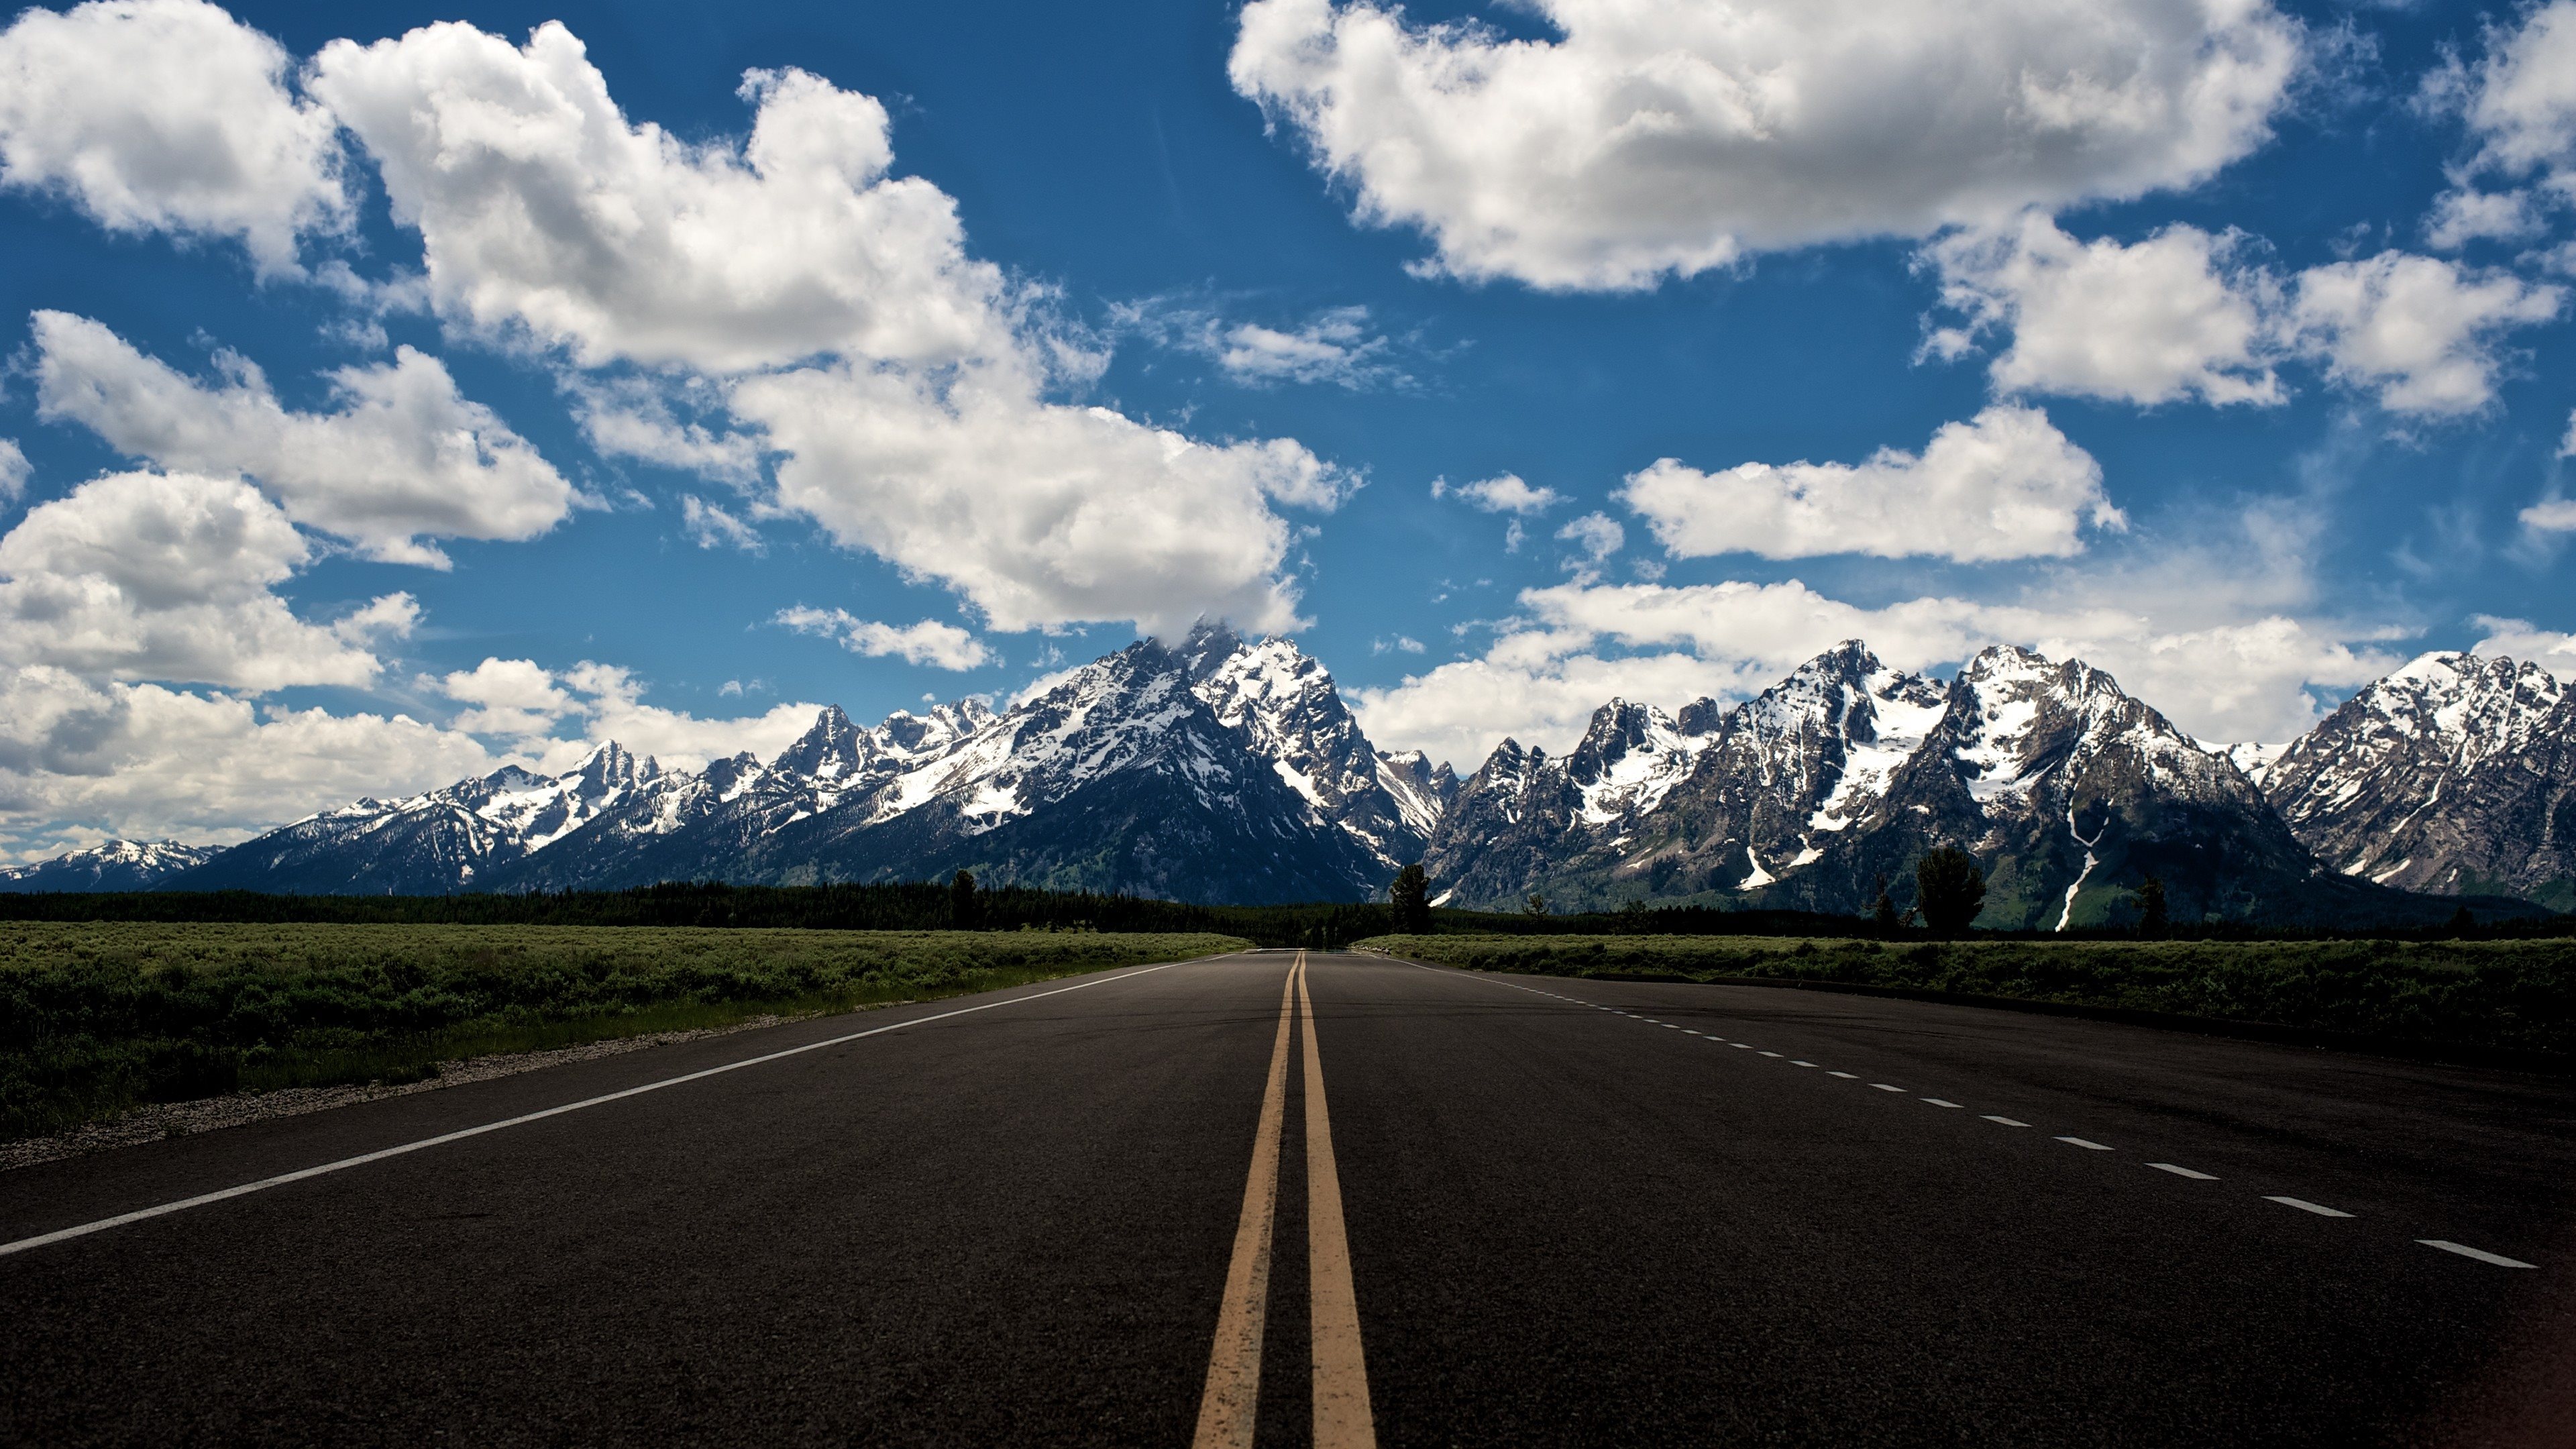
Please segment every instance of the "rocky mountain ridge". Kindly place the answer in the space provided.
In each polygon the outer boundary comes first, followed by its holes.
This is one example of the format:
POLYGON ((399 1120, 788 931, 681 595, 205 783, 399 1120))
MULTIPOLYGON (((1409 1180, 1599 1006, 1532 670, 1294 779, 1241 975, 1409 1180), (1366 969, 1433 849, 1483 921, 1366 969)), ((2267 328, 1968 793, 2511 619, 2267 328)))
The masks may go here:
POLYGON ((744 753, 695 771, 672 770, 605 743, 564 776, 548 779, 514 767, 399 801, 365 800, 282 827, 169 881, 174 888, 404 893, 621 887, 674 878, 791 884, 917 878, 965 868, 998 880, 1220 900, 1348 899, 1366 895, 1422 851, 1455 783, 1419 756, 1382 755, 1367 742, 1324 668, 1283 639, 1248 643, 1222 626, 1201 626, 1175 649, 1149 639, 1070 671, 1001 712, 973 699, 859 728, 836 706, 770 762, 744 753))
POLYGON ((1204 625, 1175 646, 1147 639, 1051 679, 1001 710, 971 699, 861 727, 835 706, 771 761, 745 754, 680 771, 604 743, 559 777, 514 767, 400 800, 357 800, 219 853, 172 848, 121 875, 73 856, 0 874, 0 889, 221 888, 353 893, 612 888, 680 878, 782 883, 925 878, 964 868, 993 879, 1212 900, 1367 899, 1406 861, 1422 859, 1447 903, 1512 909, 1534 892, 1561 908, 1610 907, 1641 899, 1852 913, 1910 900, 1912 862, 1939 844, 1969 849, 1990 874, 1985 925, 2042 929, 2120 922, 2147 874, 2163 880, 2177 918, 2301 920, 2430 909, 2398 892, 2509 893, 2561 907, 2575 903, 2576 695, 2536 665, 2430 654, 2364 690, 2295 744, 2207 749, 2097 668, 2002 645, 1979 653, 1947 681, 1886 667, 1860 640, 1836 646, 1740 704, 1697 700, 1675 711, 1613 699, 1562 758, 1505 740, 1466 782, 1420 755, 1377 750, 1321 665, 1291 643, 1204 625))
POLYGON ((2460 653, 2430 653, 2358 692, 2306 735, 2265 763, 2259 778, 2267 797, 2298 837, 2339 873, 2413 891, 2510 894, 2563 910, 2576 909, 2576 693, 2536 664, 2460 653))
POLYGON ((1977 654, 1948 685, 1887 667, 1860 641, 1848 641, 1802 666, 1781 683, 1726 711, 1702 700, 1673 717, 1619 700, 1598 711, 1582 745, 1560 762, 1507 742, 1464 788, 1426 863, 1457 904, 1506 905, 1532 892, 1566 907, 1608 907, 1636 897, 1847 913, 1869 910, 1883 885, 1898 906, 1910 901, 1912 862, 1937 845, 1967 849, 1987 866, 1987 926, 2047 929, 2115 920, 2144 874, 2158 874, 2184 918, 2298 915, 2318 870, 2249 779, 2093 668, 2002 645, 1977 654), (1642 748, 1652 764, 1626 766, 1646 790, 1623 790, 1620 766, 1642 748))

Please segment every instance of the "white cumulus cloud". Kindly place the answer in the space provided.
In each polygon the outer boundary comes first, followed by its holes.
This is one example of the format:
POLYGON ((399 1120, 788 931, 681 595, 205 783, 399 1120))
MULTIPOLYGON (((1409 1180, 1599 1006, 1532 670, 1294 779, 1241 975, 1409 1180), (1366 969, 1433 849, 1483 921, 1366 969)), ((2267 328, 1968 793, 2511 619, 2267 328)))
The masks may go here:
MULTIPOLYGON (((1360 481, 1289 440, 1203 441, 1056 395, 1096 371, 1097 359, 990 265, 969 258, 953 201, 925 180, 893 177, 888 117, 881 103, 797 71, 747 72, 741 95, 758 109, 749 139, 688 142, 625 116, 572 33, 548 23, 520 47, 461 24, 437 24, 368 46, 336 41, 316 57, 311 84, 381 166, 398 221, 421 232, 435 306, 459 325, 563 348, 580 367, 641 363, 657 374, 569 383, 595 446, 751 486, 763 457, 775 458, 775 490, 755 498, 756 515, 804 514, 833 538, 952 588, 999 630, 1120 619, 1167 631, 1206 613, 1273 630, 1297 623, 1283 507, 1331 509, 1360 481)), ((700 499, 698 531, 727 532, 700 499)))
POLYGON ((988 649, 967 630, 927 618, 907 627, 860 619, 841 609, 822 610, 802 606, 781 611, 775 618, 778 623, 798 631, 832 639, 851 652, 869 657, 898 657, 915 664, 960 671, 978 667, 992 660, 988 649))
MULTIPOLYGON (((613 740, 637 754, 677 768, 700 769, 710 759, 748 750, 765 758, 778 753, 811 726, 821 706, 804 702, 779 704, 758 717, 708 718, 641 702, 646 686, 624 667, 584 660, 565 670, 550 670, 531 660, 487 657, 473 669, 422 682, 468 707, 453 720, 454 729, 504 741, 512 751, 547 770, 566 770, 596 744, 613 740), (556 733, 567 722, 579 727, 571 736, 556 733)), ((718 692, 729 697, 743 693, 738 683, 718 692)))
POLYGON ((682 500, 684 532, 702 548, 730 547, 757 554, 763 551, 764 545, 759 535, 749 524, 719 505, 708 503, 694 495, 685 495, 682 500))
POLYGON ((335 40, 315 57, 310 86, 378 163, 398 221, 421 233, 431 294, 441 312, 487 331, 518 330, 591 366, 617 359, 727 371, 786 363, 822 354, 932 362, 999 351, 1001 273, 966 257, 953 201, 926 180, 892 177, 888 116, 881 103, 796 70, 748 72, 740 93, 759 110, 749 141, 686 142, 651 123, 630 124, 572 32, 549 21, 521 48, 462 23, 439 23, 369 45, 335 40))
POLYGON ((2470 620, 2486 633, 2472 648, 2473 653, 2484 656, 2502 656, 2538 664, 2565 679, 2576 682, 2576 634, 2542 628, 2524 619, 2479 615, 2470 620))
POLYGON ((450 672, 441 680, 441 693, 474 706, 453 720, 454 728, 473 733, 541 740, 575 705, 574 697, 559 686, 551 674, 531 660, 487 657, 474 670, 450 672))
POLYGON ((1227 326, 1218 336, 1214 359, 1231 377, 1248 382, 1332 383, 1356 390, 1392 374, 1382 359, 1389 345, 1386 339, 1369 333, 1365 307, 1336 308, 1290 331, 1245 322, 1227 326))
POLYGON ((2029 215, 2004 230, 1954 232, 1928 245, 1923 256, 1941 279, 1943 306, 1961 320, 1931 332, 1925 351, 1951 359, 1973 351, 1988 332, 2010 333, 2011 343, 1991 363, 1998 392, 2088 396, 2149 405, 2193 397, 2211 403, 2274 404, 2287 398, 2275 368, 2291 360, 2315 366, 2334 382, 2371 394, 2384 410, 2412 417, 2460 416, 2486 407, 2505 364, 2504 334, 2557 318, 2566 292, 2503 272, 2395 250, 2282 275, 2246 257, 2247 239, 2174 224, 2138 242, 2078 241, 2045 216, 2029 215))
POLYGON ((734 413, 762 427, 782 456, 776 467, 777 506, 813 517, 841 543, 875 552, 914 576, 946 582, 1003 632, 1081 620, 1132 620, 1153 633, 1184 630, 1199 616, 1231 618, 1246 628, 1274 632, 1298 628, 1295 588, 1282 574, 1290 539, 1288 524, 1270 505, 1333 508, 1358 481, 1288 439, 1211 444, 1136 422, 1112 410, 1046 403, 1014 368, 974 368, 943 379, 845 364, 744 379, 731 393, 734 413))
POLYGON ((2452 189, 2439 195, 2423 226, 2428 244, 2439 250, 2456 250, 2480 239, 2521 240, 2535 236, 2546 230, 2546 219, 2531 192, 2519 190, 2488 192, 2471 189, 2452 189))
POLYGON ((1244 7, 1228 71, 1235 88, 1295 131, 1324 173, 1351 187, 1360 220, 1427 233, 1440 270, 1467 279, 1512 278, 1550 289, 1633 288, 1727 264, 1746 253, 1999 220, 2017 211, 2192 185, 2261 144, 2302 58, 2301 30, 2262 0, 1961 0, 1941 5, 1892 0, 1532 0, 1557 37, 1514 41, 1470 21, 1426 26, 1372 0, 1257 0, 1244 7))
POLYGON ((2465 184, 2439 198, 2429 225, 2438 245, 2454 245, 2477 236, 2519 237, 2536 228, 2540 210, 2576 203, 2576 0, 2555 0, 2526 10, 2518 27, 2488 29, 2486 52, 2474 67, 2456 64, 2434 74, 2432 99, 2459 110, 2479 148, 2463 170, 2468 178, 2486 176, 2534 186, 2537 192, 2513 191, 2484 194, 2465 184))
POLYGON ((295 98, 285 85, 291 59, 274 41, 203 0, 94 0, 65 12, 30 8, 0 36, 0 183, 61 194, 109 230, 239 239, 264 274, 295 272, 299 233, 343 230, 350 219, 333 119, 323 108, 295 98))
POLYGON ((1579 567, 1596 568, 1625 545, 1625 530, 1620 523, 1597 511, 1572 520, 1557 531, 1556 540, 1573 544, 1579 555, 1579 567))
POLYGON ((582 738, 557 740, 545 747, 539 764, 554 771, 569 769, 595 744, 614 739, 639 756, 651 756, 666 766, 697 770, 710 760, 748 751, 765 759, 774 757, 812 726, 822 706, 809 702, 782 703, 757 716, 710 718, 641 702, 645 687, 627 668, 585 660, 553 677, 577 698, 571 714, 581 720, 582 738))
POLYGON ((2101 466, 2033 408, 1998 404, 1963 423, 1944 424, 1920 454, 1885 447, 1863 463, 1748 463, 1710 474, 1666 458, 1629 477, 1619 497, 1644 518, 1668 551, 1684 558, 1742 551, 1778 559, 1856 552, 1885 557, 1924 555, 1964 561, 2067 556, 2083 551, 2082 528, 2122 528, 2126 521, 2103 492, 2101 466))
POLYGON ((2380 406, 2397 413, 2433 416, 2472 413, 2490 403, 2501 364, 2499 335, 2509 328, 2551 321, 2560 313, 2565 293, 2558 287, 2533 284, 2504 272, 2478 272, 2446 260, 2385 251, 2370 258, 2324 265, 2299 273, 2288 319, 2298 344, 2321 359, 2331 377, 2354 387, 2375 390, 2380 406))
POLYGON ((1445 479, 1435 479, 1430 489, 1434 499, 1455 496, 1481 511, 1526 516, 1542 512, 1565 500, 1563 496, 1551 488, 1530 485, 1516 474, 1507 473, 1463 484, 1448 484, 1445 479))
POLYGON ((365 795, 400 795, 486 772, 497 762, 473 737, 398 715, 278 709, 223 693, 193 693, 153 684, 91 681, 62 668, 39 665, 0 669, 0 839, 39 849, 64 843, 65 826, 133 838, 176 838, 199 843, 234 842, 282 822, 365 795))
POLYGON ((364 644, 370 636, 407 633, 415 613, 406 596, 389 596, 359 615, 354 628, 338 630, 299 619, 273 590, 309 558, 310 547, 281 510, 239 479, 137 472, 104 476, 30 510, 0 541, 0 663, 55 666, 94 678, 199 682, 256 693, 294 685, 362 685, 374 680, 382 665, 364 644))
POLYGON ((1991 364, 1994 384, 2001 392, 2049 392, 2154 405, 2192 396, 2211 403, 2274 403, 2284 396, 2270 364, 2278 287, 2258 269, 2235 261, 2243 239, 2176 224, 2128 246, 2107 238, 2080 243, 2044 214, 2032 213, 2000 231, 1957 231, 1928 245, 1925 255, 1940 275, 1942 304, 1963 315, 1965 325, 1933 334, 1931 350, 1955 357, 1988 329, 2009 333, 2012 342, 1991 364))
POLYGON ((13 439, 0 438, 0 504, 13 503, 22 496, 33 469, 19 444, 13 439))
POLYGON ((223 381, 205 385, 140 352, 95 320, 43 310, 32 318, 41 415, 85 424, 118 451, 175 471, 245 474, 263 486, 295 521, 349 539, 375 559, 445 567, 446 556, 420 535, 517 540, 542 534, 566 515, 576 495, 558 471, 486 407, 462 398, 442 362, 404 346, 391 364, 348 367, 331 374, 336 409, 325 413, 296 413, 282 406, 257 366, 235 353, 218 354, 223 381))

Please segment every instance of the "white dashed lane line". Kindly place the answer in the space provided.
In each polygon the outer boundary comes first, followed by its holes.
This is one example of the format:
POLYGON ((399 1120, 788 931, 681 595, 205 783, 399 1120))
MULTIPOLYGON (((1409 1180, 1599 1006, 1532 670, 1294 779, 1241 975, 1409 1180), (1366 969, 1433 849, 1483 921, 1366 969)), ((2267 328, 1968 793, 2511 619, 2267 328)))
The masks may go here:
POLYGON ((2495 1266, 2519 1269, 2534 1269, 2536 1265, 2445 1240, 2419 1239, 2417 1243, 2495 1266))
MULTIPOLYGON (((1819 1070, 1819 1063, 1802 1059, 1786 1059, 1781 1052, 1756 1049, 1750 1044, 1610 1006, 1525 987, 1516 988, 1558 1001, 1611 1013, 1665 1029, 1680 1030, 1707 1041, 1746 1050, 1756 1050, 1764 1058, 1789 1060, 1791 1065, 1819 1070)), ((2421 1245, 2492 1266, 2528 1270, 2537 1265, 2448 1240, 2427 1238, 2413 1240, 2421 1245)), ((2266 1195, 2266 1200, 2325 1218, 2352 1219, 2352 1213, 2287 1195, 2266 1195)), ((2167 1162, 2145 1163, 2149 1168, 2188 1180, 2202 1182, 2218 1181, 2217 1176, 2167 1162)), ((2117 1150, 2109 1145, 2070 1135, 2058 1135, 2052 1139, 2085 1150, 2107 1152, 2117 1150)), ((1998 1114, 1981 1114, 1981 1120, 2016 1129, 2030 1128, 2029 1123, 1998 1114)), ((1929 1096, 1918 1099, 1926 1104, 1950 1110, 1966 1110, 1964 1104, 1929 1096)), ((1887 1083, 1869 1083, 1874 1089, 1902 1095, 1907 1089, 1887 1083)), ((1861 1080, 1855 1073, 1831 1069, 1826 1075, 1845 1080, 1861 1080)))

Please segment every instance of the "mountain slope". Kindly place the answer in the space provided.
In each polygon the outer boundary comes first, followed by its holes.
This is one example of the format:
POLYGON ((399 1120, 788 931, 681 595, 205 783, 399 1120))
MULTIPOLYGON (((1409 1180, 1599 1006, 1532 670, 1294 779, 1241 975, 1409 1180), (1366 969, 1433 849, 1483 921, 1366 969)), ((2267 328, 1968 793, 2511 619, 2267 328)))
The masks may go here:
POLYGON ((1947 712, 1877 809, 1881 827, 1844 873, 1845 900, 1863 872, 1897 875, 1934 843, 1962 845, 1986 863, 1989 881, 1984 926, 2045 929, 2125 917, 2133 889, 2149 874, 2162 879, 2176 920, 2290 920, 2316 918, 2330 910, 2315 885, 2316 865, 2233 762, 2203 749, 2155 710, 2123 692, 2110 676, 2079 661, 2053 662, 2027 650, 1998 646, 1974 657, 1950 686, 1947 712))
POLYGON ((1385 875, 1420 858, 1456 788, 1454 775, 1430 768, 1418 751, 1404 756, 1383 755, 1367 740, 1324 667, 1287 640, 1274 638, 1248 644, 1223 626, 1201 624, 1179 649, 1193 692, 1291 787, 1321 815, 1365 845, 1385 875))
POLYGON ((1781 878, 1806 868, 1884 794, 1892 774, 1921 744, 1947 707, 1940 685, 1884 666, 1860 641, 1848 641, 1795 670, 1787 679, 1727 711, 1703 699, 1673 716, 1618 700, 1598 711, 1583 743, 1560 762, 1507 742, 1466 785, 1431 854, 1432 873, 1461 902, 1504 904, 1533 889, 1565 907, 1604 906, 1642 896, 1703 898, 1720 904, 1757 898, 1781 878))
POLYGON ((2576 908, 2576 694, 2534 664, 2455 653, 2431 653, 2362 690, 2274 760, 2264 774, 2264 791, 2297 836, 2335 872, 2413 891, 2514 894, 2563 910, 2576 908))
POLYGON ((1597 710, 1578 748, 1558 760, 1507 739, 1457 792, 1424 861, 1443 898, 1455 903, 1513 905, 1525 891, 1537 890, 1567 905, 1590 903, 1593 895, 1582 882, 1613 867, 1638 827, 1690 773, 1711 738, 1705 723, 1713 708, 1705 701, 1684 711, 1690 725, 1653 707, 1616 699, 1597 710))

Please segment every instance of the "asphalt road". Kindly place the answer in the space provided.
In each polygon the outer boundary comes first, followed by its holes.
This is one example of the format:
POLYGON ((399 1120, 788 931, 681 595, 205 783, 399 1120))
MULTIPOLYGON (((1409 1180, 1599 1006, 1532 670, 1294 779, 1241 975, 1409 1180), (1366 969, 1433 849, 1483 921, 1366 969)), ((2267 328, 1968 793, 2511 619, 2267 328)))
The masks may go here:
POLYGON ((0 1442, 11 1444, 1192 1443, 1261 1181, 1256 1138, 1275 1120, 1277 1188, 1259 1313, 1257 1443, 1307 1444, 1331 1311, 1317 1162, 1338 1185, 1368 1418, 1381 1444, 2576 1444, 2576 1084, 1999 1011, 1778 990, 1478 976, 1350 955, 1311 959, 1312 1033, 1287 1050, 1281 1007, 1295 953, 1269 952, 1090 978, 702 1041, 0 1174, 0 1244, 861 1032, 862 1037, 19 1251, 0 1250, 0 1442))

